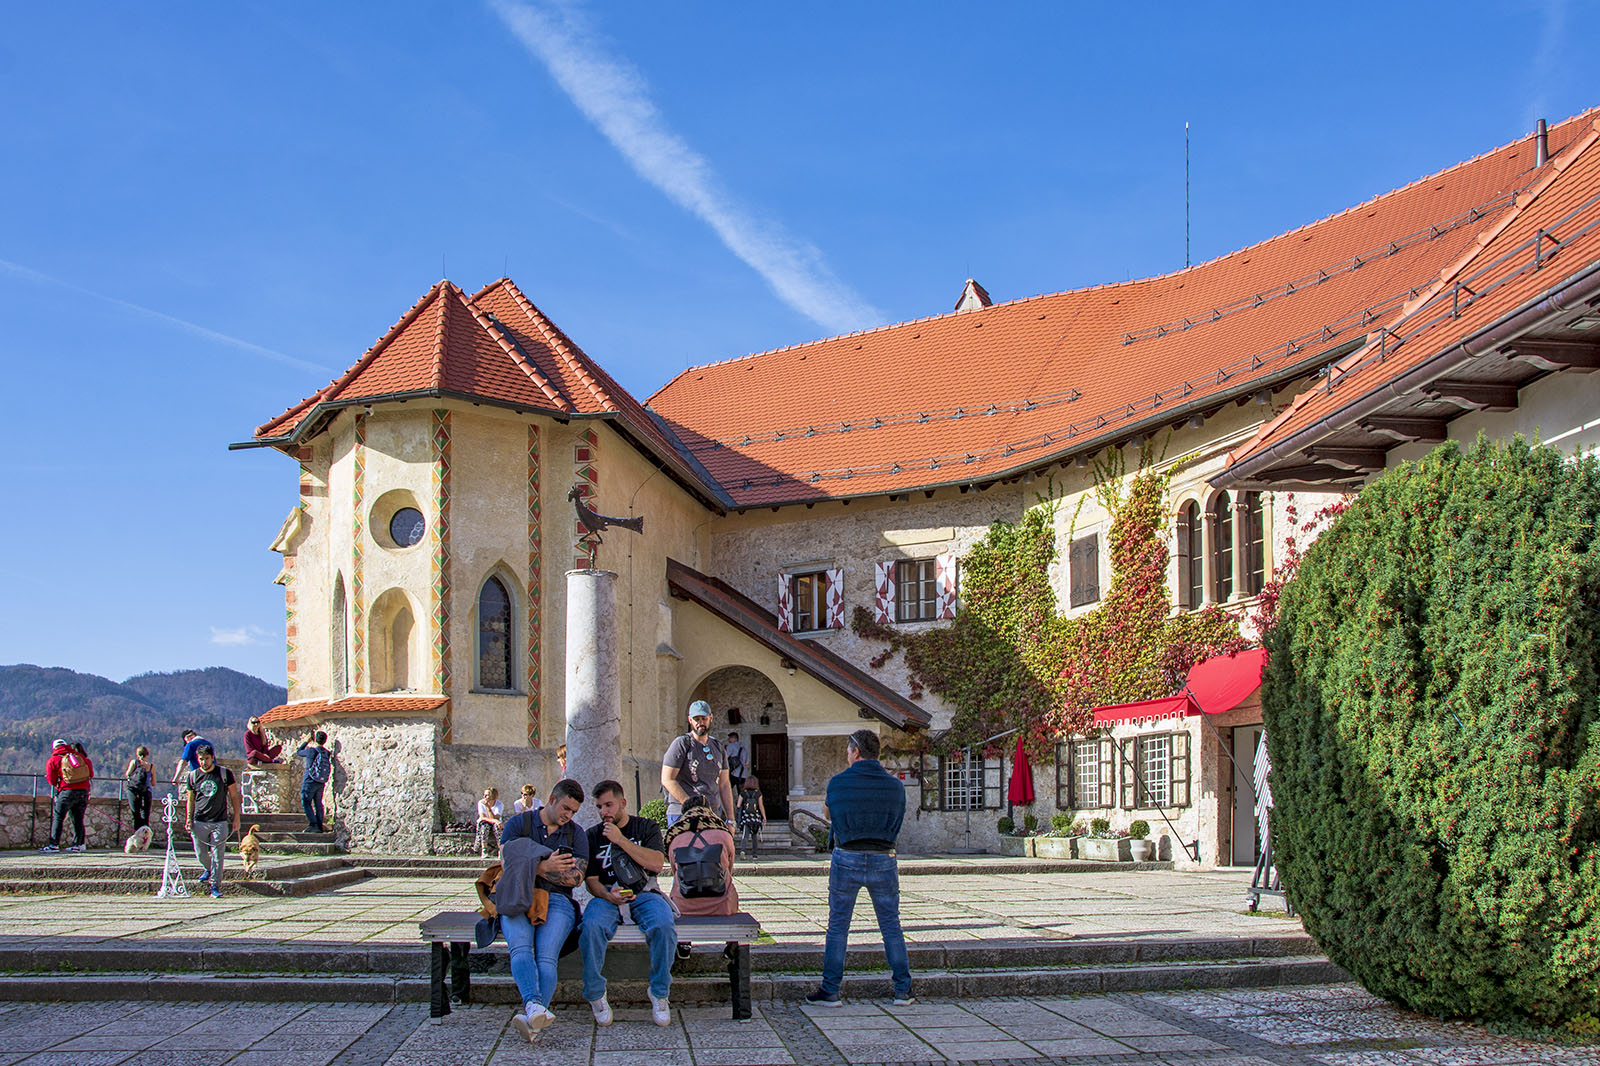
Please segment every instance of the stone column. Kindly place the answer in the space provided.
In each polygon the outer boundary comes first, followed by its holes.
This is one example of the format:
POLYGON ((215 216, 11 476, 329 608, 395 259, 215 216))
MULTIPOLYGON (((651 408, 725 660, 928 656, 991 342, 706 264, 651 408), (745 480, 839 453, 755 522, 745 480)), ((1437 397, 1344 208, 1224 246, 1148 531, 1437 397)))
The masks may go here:
POLYGON ((575 820, 586 828, 600 820, 591 802, 586 801, 596 783, 606 779, 621 780, 620 739, 621 708, 616 597, 617 573, 603 570, 576 570, 567 572, 566 667, 566 722, 567 776, 582 784, 587 798, 575 820))
POLYGON ((790 770, 790 795, 798 796, 805 794, 803 778, 803 737, 791 737, 792 751, 790 770))

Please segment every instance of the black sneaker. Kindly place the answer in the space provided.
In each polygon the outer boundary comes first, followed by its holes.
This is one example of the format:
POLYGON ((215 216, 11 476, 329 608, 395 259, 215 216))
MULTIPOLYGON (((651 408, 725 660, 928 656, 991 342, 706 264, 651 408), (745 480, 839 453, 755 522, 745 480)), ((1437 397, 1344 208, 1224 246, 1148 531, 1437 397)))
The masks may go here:
POLYGON ((679 942, 676 947, 675 955, 677 960, 687 960, 691 958, 692 952, 691 944, 684 942, 679 942))
POLYGON ((805 1002, 815 1006, 833 1008, 842 1007, 842 1000, 837 996, 829 996, 819 989, 805 996, 805 1002))

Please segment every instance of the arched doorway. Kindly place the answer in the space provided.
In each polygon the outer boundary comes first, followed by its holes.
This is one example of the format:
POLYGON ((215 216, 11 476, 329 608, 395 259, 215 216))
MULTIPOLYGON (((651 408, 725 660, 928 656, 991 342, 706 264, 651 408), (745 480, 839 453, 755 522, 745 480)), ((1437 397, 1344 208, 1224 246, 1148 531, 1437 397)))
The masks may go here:
POLYGON ((760 671, 747 666, 728 666, 714 671, 695 688, 694 698, 707 700, 716 716, 718 738, 726 742, 729 732, 737 732, 746 749, 749 771, 758 777, 769 820, 786 820, 788 816, 789 777, 787 709, 777 686, 760 671))

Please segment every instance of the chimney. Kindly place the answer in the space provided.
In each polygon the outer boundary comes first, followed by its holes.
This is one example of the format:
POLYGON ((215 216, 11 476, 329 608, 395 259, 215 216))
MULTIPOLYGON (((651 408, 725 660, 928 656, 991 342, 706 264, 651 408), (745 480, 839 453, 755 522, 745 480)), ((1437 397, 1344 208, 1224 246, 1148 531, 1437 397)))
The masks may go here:
POLYGON ((1536 165, 1541 167, 1549 160, 1549 154, 1547 122, 1542 118, 1537 121, 1536 134, 1536 165))
POLYGON ((954 308, 957 312, 981 309, 992 305, 992 300, 988 292, 972 278, 967 278, 963 291, 954 308))

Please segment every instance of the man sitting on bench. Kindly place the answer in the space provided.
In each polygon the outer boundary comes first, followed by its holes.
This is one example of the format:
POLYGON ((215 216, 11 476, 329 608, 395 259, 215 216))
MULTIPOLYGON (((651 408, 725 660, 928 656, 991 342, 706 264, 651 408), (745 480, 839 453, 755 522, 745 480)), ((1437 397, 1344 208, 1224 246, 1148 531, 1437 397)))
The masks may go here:
POLYGON ((623 785, 611 779, 595 785, 593 796, 602 820, 588 831, 588 851, 593 858, 585 884, 593 897, 585 911, 579 937, 583 958, 583 993, 599 1026, 609 1026, 614 1018, 606 997, 606 982, 602 972, 608 945, 621 922, 620 908, 626 905, 647 943, 650 960, 649 993, 654 1024, 668 1027, 672 1022, 669 996, 677 936, 673 910, 659 888, 657 877, 665 862, 662 833, 658 824, 649 818, 630 817, 623 785), (618 866, 625 877, 618 878, 618 866))

